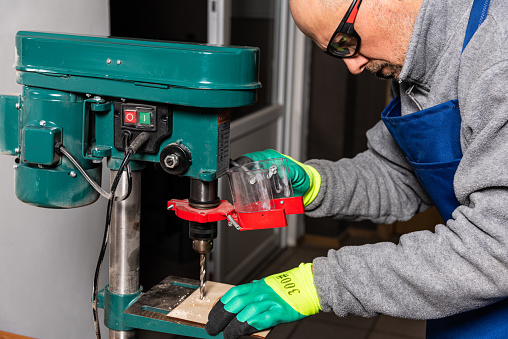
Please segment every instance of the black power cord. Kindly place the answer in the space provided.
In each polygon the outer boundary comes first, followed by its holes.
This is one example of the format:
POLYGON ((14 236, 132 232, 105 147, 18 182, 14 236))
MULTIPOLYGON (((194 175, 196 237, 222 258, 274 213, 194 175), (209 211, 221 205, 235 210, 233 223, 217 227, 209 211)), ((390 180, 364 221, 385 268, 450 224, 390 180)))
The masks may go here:
POLYGON ((98 283, 101 269, 108 243, 109 237, 111 219, 113 204, 115 200, 115 192, 125 168, 126 168, 128 184, 128 190, 127 195, 122 199, 124 200, 128 198, 132 190, 132 181, 131 170, 129 162, 131 157, 149 138, 149 133, 143 132, 136 137, 129 147, 127 144, 127 138, 124 139, 125 149, 125 155, 112 184, 110 189, 111 195, 108 202, 105 226, 101 248, 95 271, 93 284, 92 297, 93 298, 92 307, 94 326, 97 339, 101 339, 100 328, 98 318, 97 305, 98 283))
MULTIPOLYGON (((128 190, 126 194, 122 197, 121 201, 125 200, 130 196, 132 189, 132 179, 130 161, 128 161, 126 167, 128 186, 128 190)), ((136 153, 135 152, 135 148, 134 150, 131 145, 130 149, 128 143, 129 136, 126 134, 124 134, 124 153, 125 157, 127 157, 129 152, 132 154, 136 153)), ((120 199, 116 199, 117 202, 120 199)))
POLYGON ((92 306, 94 325, 97 339, 101 339, 100 328, 98 321, 97 305, 98 283, 101 269, 108 243, 113 203, 116 201, 121 201, 125 200, 130 196, 132 189, 132 177, 130 163, 130 157, 137 152, 144 143, 149 140, 150 134, 146 132, 142 132, 136 137, 130 145, 128 145, 128 136, 124 134, 124 143, 125 155, 111 186, 109 194, 102 189, 99 185, 92 180, 86 171, 65 147, 60 143, 55 143, 55 150, 58 154, 62 154, 68 158, 95 190, 108 199, 107 213, 102 244, 95 272, 92 292, 93 298, 92 306), (125 168, 126 169, 128 185, 128 190, 126 194, 119 198, 115 197, 115 192, 125 168))
MULTIPOLYGON (((132 152, 126 152, 125 156, 116 175, 111 187, 111 197, 108 201, 106 219, 104 233, 100 252, 94 276, 92 295, 93 299, 92 306, 94 325, 97 339, 101 339, 100 328, 98 318, 97 305, 98 283, 101 269, 108 243, 111 219, 113 203, 114 201, 114 195, 126 164, 129 162, 132 152)), ((133 181, 129 180, 129 191, 131 190, 132 182, 133 181)))
MULTIPOLYGON (((105 190, 90 177, 86 171, 80 164, 77 160, 60 142, 55 145, 55 149, 58 154, 62 154, 68 158, 71 162, 78 170, 88 182, 100 195, 109 200, 111 197, 111 193, 106 192, 105 190)), ((130 190, 123 196, 119 197, 115 197, 115 201, 122 201, 126 199, 130 194, 130 190)), ((129 164, 126 169, 130 172, 129 164)))

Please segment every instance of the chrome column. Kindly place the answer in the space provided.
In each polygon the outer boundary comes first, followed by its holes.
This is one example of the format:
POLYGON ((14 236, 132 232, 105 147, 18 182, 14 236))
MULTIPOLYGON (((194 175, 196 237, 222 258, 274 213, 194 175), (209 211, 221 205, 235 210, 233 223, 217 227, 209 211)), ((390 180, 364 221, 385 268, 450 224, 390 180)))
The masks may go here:
MULTIPOLYGON (((140 218, 141 196, 141 171, 132 171, 132 190, 130 195, 126 200, 114 203, 112 212, 109 239, 110 239, 109 276, 109 289, 111 293, 118 294, 132 294, 137 292, 140 287, 139 278, 140 256, 140 218)), ((109 330, 109 339, 131 339, 137 337, 136 330, 124 331, 109 330)), ((127 173, 124 171, 115 193, 115 196, 122 196, 128 189, 127 173)), ((111 170, 111 181, 112 183, 118 171, 111 170)))

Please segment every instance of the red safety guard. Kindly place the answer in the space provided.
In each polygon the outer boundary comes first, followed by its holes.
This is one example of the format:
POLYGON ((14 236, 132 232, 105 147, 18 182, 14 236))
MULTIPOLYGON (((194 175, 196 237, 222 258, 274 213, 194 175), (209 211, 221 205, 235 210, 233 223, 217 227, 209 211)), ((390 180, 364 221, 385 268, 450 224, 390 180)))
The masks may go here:
POLYGON ((304 207, 302 197, 293 197, 291 198, 274 199, 275 210, 246 213, 237 213, 232 205, 227 200, 222 200, 218 207, 211 209, 197 209, 189 206, 188 200, 179 200, 173 199, 168 202, 168 209, 173 210, 180 219, 202 223, 218 221, 226 219, 230 214, 240 226, 240 230, 247 230, 264 229, 286 227, 287 225, 286 215, 293 214, 299 214, 304 213, 304 207))
POLYGON ((278 209, 284 209, 286 215, 295 214, 303 214, 305 210, 304 209, 303 198, 301 197, 292 197, 288 198, 274 199, 275 208, 278 209))
POLYGON ((211 209, 197 209, 190 206, 187 199, 183 200, 172 199, 168 203, 168 210, 174 210, 176 215, 180 218, 185 220, 202 223, 213 222, 222 220, 226 219, 226 215, 231 215, 235 213, 234 206, 225 200, 221 201, 220 205, 215 208, 211 209))
POLYGON ((269 211, 246 213, 237 213, 237 217, 235 219, 241 227, 240 230, 241 231, 263 229, 277 228, 286 227, 287 225, 286 215, 283 209, 275 209, 269 211))
POLYGON ((237 213, 235 219, 241 227, 241 231, 261 229, 279 228, 287 226, 287 222, 286 215, 293 214, 299 214, 304 213, 304 207, 302 197, 293 197, 289 198, 274 199, 275 210, 246 213, 237 213))

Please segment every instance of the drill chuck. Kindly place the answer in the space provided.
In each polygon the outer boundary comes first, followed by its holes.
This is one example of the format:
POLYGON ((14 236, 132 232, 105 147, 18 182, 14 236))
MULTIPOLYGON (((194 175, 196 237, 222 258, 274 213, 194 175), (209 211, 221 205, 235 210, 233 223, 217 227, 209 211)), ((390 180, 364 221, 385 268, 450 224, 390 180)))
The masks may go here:
POLYGON ((192 246, 195 251, 200 254, 206 254, 210 252, 213 248, 213 241, 211 240, 207 241, 203 240, 193 240, 193 246, 192 246))
POLYGON ((193 248, 197 253, 204 254, 208 253, 212 250, 213 246, 213 239, 215 239, 217 235, 217 223, 215 222, 204 223, 190 222, 189 227, 189 236, 193 241, 193 248))

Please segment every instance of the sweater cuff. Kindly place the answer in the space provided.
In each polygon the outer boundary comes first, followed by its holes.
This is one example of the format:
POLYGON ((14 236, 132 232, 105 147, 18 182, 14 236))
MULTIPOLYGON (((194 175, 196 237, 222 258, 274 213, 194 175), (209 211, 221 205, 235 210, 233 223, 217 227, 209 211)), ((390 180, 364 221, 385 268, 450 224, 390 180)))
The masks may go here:
POLYGON ((332 312, 332 302, 330 299, 329 290, 332 285, 331 282, 328 281, 330 276, 327 271, 327 257, 318 257, 313 260, 313 269, 314 283, 319 300, 321 308, 324 312, 332 312))

